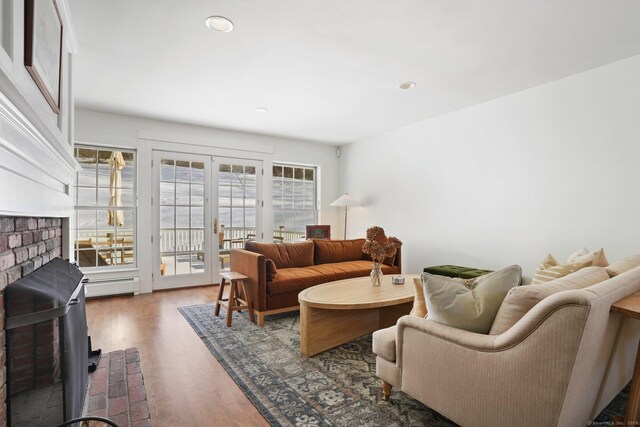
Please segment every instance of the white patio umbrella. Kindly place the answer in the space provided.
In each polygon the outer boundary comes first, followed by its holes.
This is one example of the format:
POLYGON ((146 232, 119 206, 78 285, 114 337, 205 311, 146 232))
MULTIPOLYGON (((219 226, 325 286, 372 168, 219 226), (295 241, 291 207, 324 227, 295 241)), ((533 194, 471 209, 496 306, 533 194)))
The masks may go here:
MULTIPOLYGON (((121 193, 121 171, 126 164, 120 151, 113 151, 109 160, 110 170, 110 180, 109 189, 110 193, 109 206, 114 207, 122 206, 121 193)), ((116 225, 120 227, 124 225, 123 211, 110 209, 108 212, 108 220, 107 218, 108 225, 112 226, 116 225)))

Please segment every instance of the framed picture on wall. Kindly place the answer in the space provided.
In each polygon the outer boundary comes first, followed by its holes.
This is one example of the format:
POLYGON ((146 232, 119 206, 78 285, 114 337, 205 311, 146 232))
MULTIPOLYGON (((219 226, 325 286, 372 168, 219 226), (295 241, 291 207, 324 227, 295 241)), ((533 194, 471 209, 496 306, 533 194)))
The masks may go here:
POLYGON ((57 5, 55 0, 25 0, 25 43, 24 62, 25 66, 54 112, 60 113, 60 90, 63 26, 57 5))
POLYGON ((330 225, 306 225, 306 239, 331 239, 330 232, 330 225))

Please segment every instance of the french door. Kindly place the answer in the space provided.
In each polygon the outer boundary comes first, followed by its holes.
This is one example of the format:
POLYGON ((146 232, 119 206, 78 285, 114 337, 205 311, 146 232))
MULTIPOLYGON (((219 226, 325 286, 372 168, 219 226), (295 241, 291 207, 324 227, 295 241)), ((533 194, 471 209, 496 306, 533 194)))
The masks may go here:
POLYGON ((230 251, 234 248, 242 248, 247 241, 263 239, 261 215, 261 204, 257 196, 262 193, 262 162, 234 158, 214 157, 214 186, 217 191, 217 203, 214 213, 214 231, 217 236, 217 258, 219 270, 229 271, 230 251))
POLYGON ((152 243, 153 257, 153 289, 163 289, 219 283, 219 272, 230 268, 230 249, 242 247, 247 240, 258 240, 262 238, 261 220, 262 204, 257 195, 262 194, 262 163, 250 160, 160 151, 153 151, 154 196, 153 200, 154 226, 152 243))
POLYGON ((153 159, 154 189, 153 207, 154 215, 154 230, 152 244, 154 259, 153 288, 158 289, 209 284, 213 275, 211 257, 206 255, 211 252, 211 205, 210 201, 211 183, 211 158, 207 156, 154 151, 153 159))

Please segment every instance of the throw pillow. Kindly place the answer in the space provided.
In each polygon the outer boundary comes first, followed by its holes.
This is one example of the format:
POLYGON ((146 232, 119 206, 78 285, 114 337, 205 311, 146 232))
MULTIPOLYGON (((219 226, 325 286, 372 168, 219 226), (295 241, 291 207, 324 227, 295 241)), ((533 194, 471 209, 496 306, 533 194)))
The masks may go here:
POLYGON ((519 286, 510 290, 501 305, 491 328, 490 334, 500 334, 508 330, 516 323, 530 310, 538 303, 547 297, 555 293, 568 290, 582 289, 609 279, 606 271, 601 267, 587 267, 563 277, 543 284, 519 286))
POLYGON ((633 255, 626 257, 614 264, 606 267, 606 270, 610 277, 614 277, 632 269, 640 266, 640 255, 633 255))
POLYGON ((607 267, 609 264, 604 252, 603 248, 590 252, 585 248, 580 248, 582 249, 573 254, 567 259, 566 264, 578 264, 586 262, 591 262, 590 265, 603 267, 607 267))
POLYGON ((567 263, 573 263, 569 260, 585 255, 589 253, 589 250, 584 247, 582 247, 569 256, 566 262, 567 263))
POLYGON ((547 269, 554 266, 558 266, 559 262, 550 254, 548 254, 545 259, 541 262, 537 269, 538 270, 542 270, 547 269))
POLYGON ((274 261, 270 259, 266 259, 266 281, 273 281, 277 276, 277 269, 274 261))
POLYGON ((313 265, 314 259, 314 243, 310 241, 291 243, 280 243, 276 244, 270 243, 262 243, 251 241, 247 241, 244 249, 250 251, 262 254, 265 258, 273 260, 277 268, 291 268, 304 267, 313 265))
POLYGON ((522 271, 520 266, 514 265, 492 273, 473 279, 466 280, 423 273, 421 277, 427 306, 427 319, 460 329, 483 334, 488 334, 494 321, 494 319, 503 300, 510 289, 520 284, 522 271))
POLYGON ((427 310, 424 292, 422 282, 420 278, 414 278, 415 294, 413 306, 410 315, 418 316, 424 318, 427 314, 427 310))
POLYGON ((363 258, 362 246, 366 240, 364 239, 340 240, 312 239, 314 246, 314 265, 351 261, 362 260, 363 258))
POLYGON ((385 258, 385 259, 383 262, 385 265, 393 267, 395 263, 397 254, 397 251, 393 256, 385 258))
POLYGON ((542 284, 568 275, 580 269, 591 265, 591 261, 588 261, 580 263, 559 264, 552 255, 549 254, 541 263, 536 270, 531 282, 532 285, 542 284))

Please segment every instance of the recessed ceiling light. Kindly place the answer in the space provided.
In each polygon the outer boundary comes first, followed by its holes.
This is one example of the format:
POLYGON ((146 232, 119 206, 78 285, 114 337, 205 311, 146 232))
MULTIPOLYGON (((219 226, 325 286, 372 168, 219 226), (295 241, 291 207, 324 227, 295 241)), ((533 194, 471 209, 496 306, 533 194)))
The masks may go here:
POLYGON ((255 111, 259 113, 265 113, 269 111, 267 108, 259 107, 260 108, 256 108, 255 111))
POLYGON ((410 89, 414 88, 417 84, 415 82, 409 81, 407 82, 405 82, 399 85, 399 88, 402 89, 407 90, 405 89, 410 89))
POLYGON ((206 19, 205 23, 208 27, 216 31, 221 32, 229 32, 233 30, 233 23, 228 19, 224 17, 220 16, 211 16, 206 19))

